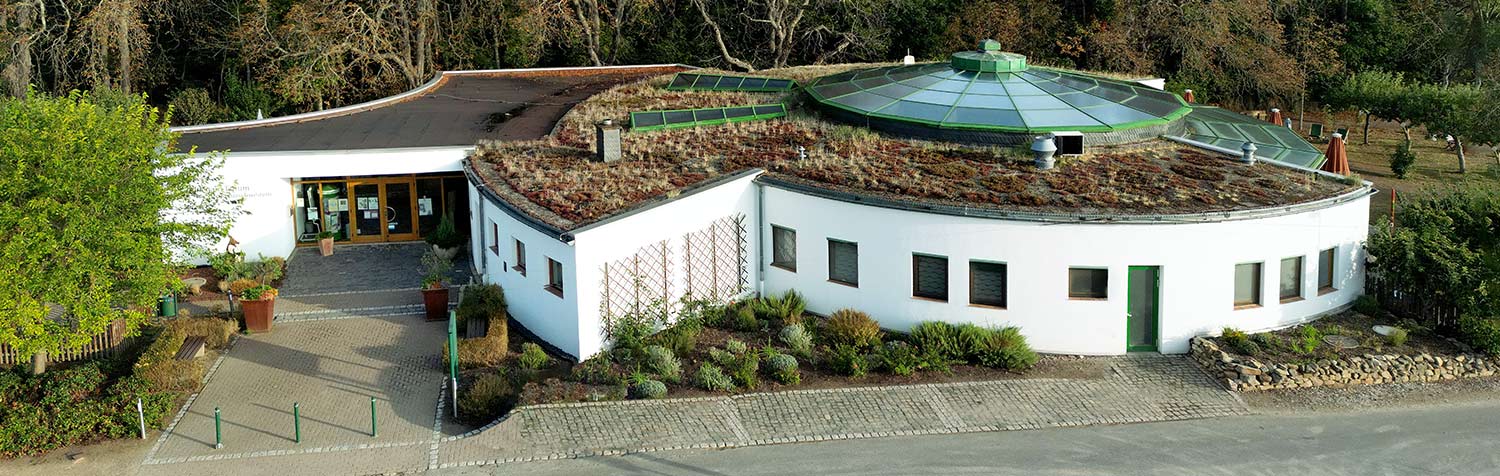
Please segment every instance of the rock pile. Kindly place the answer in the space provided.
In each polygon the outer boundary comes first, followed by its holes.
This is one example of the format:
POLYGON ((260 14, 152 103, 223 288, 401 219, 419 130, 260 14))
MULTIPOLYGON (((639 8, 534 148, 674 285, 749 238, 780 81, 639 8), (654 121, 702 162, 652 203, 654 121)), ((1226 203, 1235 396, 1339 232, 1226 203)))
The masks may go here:
POLYGON ((1426 353, 1416 355, 1374 354, 1327 359, 1309 363, 1264 363, 1252 358, 1243 358, 1223 351, 1213 341, 1199 337, 1191 340, 1189 355, 1213 377, 1220 380, 1232 390, 1241 391, 1315 387, 1331 387, 1340 388, 1348 386, 1403 382, 1429 382, 1465 378, 1494 376, 1500 369, 1500 360, 1476 354, 1464 354, 1453 356, 1433 355, 1426 353))

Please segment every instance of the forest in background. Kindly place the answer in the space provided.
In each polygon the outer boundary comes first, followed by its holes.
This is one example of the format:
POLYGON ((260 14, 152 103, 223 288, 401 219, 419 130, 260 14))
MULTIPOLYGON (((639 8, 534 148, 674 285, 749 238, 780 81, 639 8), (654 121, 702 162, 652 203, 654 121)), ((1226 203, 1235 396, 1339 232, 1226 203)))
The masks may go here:
POLYGON ((744 71, 800 64, 896 61, 908 52, 922 60, 941 60, 988 37, 1037 64, 1165 77, 1172 89, 1193 88, 1201 99, 1246 108, 1320 101, 1356 72, 1381 71, 1418 83, 1494 88, 1500 71, 1500 0, 0 0, 0 86, 13 97, 32 89, 56 94, 75 89, 110 88, 148 94, 153 103, 174 105, 177 123, 196 123, 247 119, 329 108, 386 96, 418 86, 442 70, 659 63, 683 63, 744 71))

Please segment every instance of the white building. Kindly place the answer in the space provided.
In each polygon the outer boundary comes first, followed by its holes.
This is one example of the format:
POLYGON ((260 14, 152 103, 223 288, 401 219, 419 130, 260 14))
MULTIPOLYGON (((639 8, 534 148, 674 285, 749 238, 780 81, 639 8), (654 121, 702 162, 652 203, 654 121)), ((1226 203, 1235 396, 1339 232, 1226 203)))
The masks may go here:
MULTIPOLYGON (((1216 157, 1231 181, 1239 169, 1289 177, 1319 191, 1296 198, 1278 197, 1259 204, 1210 207, 1201 211, 1027 209, 926 201, 819 184, 756 168, 721 174, 584 220, 559 218, 564 210, 550 210, 487 172, 499 162, 549 158, 545 150, 501 146, 482 150, 465 162, 473 200, 472 259, 482 278, 505 288, 513 316, 530 330, 573 356, 586 358, 607 347, 602 331, 608 318, 693 296, 723 301, 744 293, 802 292, 812 313, 827 314, 844 307, 867 312, 889 330, 906 330, 923 319, 1019 326, 1037 351, 1073 354, 1119 354, 1131 351, 1187 352, 1189 338, 1232 327, 1253 332, 1299 324, 1347 306, 1362 293, 1371 185, 1307 168, 1322 162, 1322 155, 1290 131, 1219 109, 1194 107, 1171 94, 1077 74, 1025 67, 1023 58, 1018 69, 993 75, 958 75, 959 63, 856 70, 822 79, 805 87, 828 118, 865 125, 899 135, 1005 144, 1053 131, 1083 129, 1083 144, 1106 152, 1114 142, 1159 148, 1194 147, 1216 157), (951 89, 973 91, 984 81, 1009 85, 990 96, 930 94, 959 109, 1004 98, 1019 109, 1008 112, 1018 126, 987 129, 901 117, 901 97, 838 99, 867 92, 838 85, 883 76, 896 81, 863 83, 869 89, 935 74, 970 83, 951 89), (1237 134, 1257 139, 1259 164, 1240 164, 1238 150, 1225 150, 1237 134), (1090 104, 1072 109, 1024 110, 1022 102, 1042 106, 1090 104), (1065 91, 1041 78, 1060 78, 1080 87, 1065 91), (1005 96, 1005 92, 1033 91, 1036 97, 1005 96), (1104 89, 1133 93, 1127 101, 1104 89), (850 103, 871 109, 856 114, 850 103)), ((558 161, 527 175, 604 172, 632 161, 632 144, 652 141, 661 117, 643 123, 637 114, 619 162, 558 161)), ((666 85, 672 89, 722 91, 725 79, 703 79, 685 72, 666 85)), ((925 81, 926 87, 942 87, 945 80, 925 81)), ((1078 173, 1065 166, 1045 173, 1078 173)))

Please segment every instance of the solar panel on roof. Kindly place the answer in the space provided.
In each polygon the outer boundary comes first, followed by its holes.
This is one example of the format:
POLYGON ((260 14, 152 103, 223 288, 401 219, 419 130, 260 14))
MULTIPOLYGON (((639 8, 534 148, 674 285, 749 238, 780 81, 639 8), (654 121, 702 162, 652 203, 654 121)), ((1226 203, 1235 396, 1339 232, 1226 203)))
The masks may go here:
POLYGON ((768 119, 787 116, 784 104, 774 104, 717 108, 706 108, 682 110, 631 112, 632 131, 644 131, 723 124, 725 123, 768 119))
POLYGON ((692 73, 678 73, 668 85, 667 90, 705 90, 766 92, 790 90, 797 85, 794 81, 785 79, 692 73))

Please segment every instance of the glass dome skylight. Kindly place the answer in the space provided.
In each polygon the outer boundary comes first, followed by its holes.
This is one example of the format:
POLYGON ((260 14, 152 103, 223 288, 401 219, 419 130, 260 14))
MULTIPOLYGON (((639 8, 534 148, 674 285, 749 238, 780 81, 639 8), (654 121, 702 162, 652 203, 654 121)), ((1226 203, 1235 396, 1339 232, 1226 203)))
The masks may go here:
POLYGON ((1175 94, 1128 82, 1102 78, 1074 72, 1026 65, 1025 56, 1000 52, 998 44, 987 40, 978 51, 955 53, 951 62, 863 69, 820 78, 807 89, 815 102, 838 119, 864 122, 872 128, 913 132, 922 128, 930 129, 1029 134, 1060 131, 1109 132, 1170 123, 1191 112, 1190 106, 1175 94))

